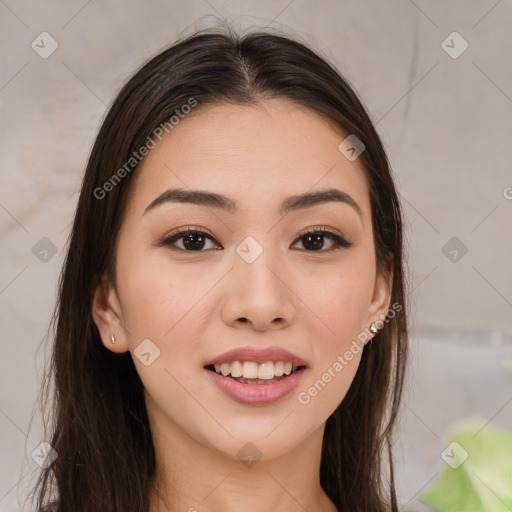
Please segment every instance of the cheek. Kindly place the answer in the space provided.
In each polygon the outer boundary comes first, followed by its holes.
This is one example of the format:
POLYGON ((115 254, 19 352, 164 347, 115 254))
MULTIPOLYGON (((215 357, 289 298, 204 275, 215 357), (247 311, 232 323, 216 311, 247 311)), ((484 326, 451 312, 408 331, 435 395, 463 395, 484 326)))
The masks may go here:
POLYGON ((351 386, 359 365, 364 348, 363 342, 358 338, 365 327, 366 314, 371 294, 369 279, 362 279, 355 274, 351 276, 334 276, 323 289, 322 293, 316 292, 314 312, 321 322, 311 322, 308 328, 310 339, 315 340, 312 359, 315 363, 308 377, 297 392, 297 402, 306 408, 302 412, 311 411, 311 415, 326 420, 335 410, 343 399, 351 386))
POLYGON ((342 345, 357 335, 360 331, 366 327, 365 324, 372 293, 368 283, 348 281, 344 278, 337 281, 333 280, 336 289, 332 290, 332 299, 328 304, 328 309, 326 313, 334 331, 337 345, 342 345))
POLYGON ((201 265, 196 267, 197 271, 190 266, 185 269, 172 269, 167 260, 154 253, 132 251, 128 258, 118 260, 118 269, 123 316, 130 351, 145 390, 148 413, 154 416, 155 424, 165 424, 171 418, 171 424, 179 425, 187 431, 187 419, 199 415, 205 424, 211 420, 192 397, 200 397, 203 390, 197 376, 201 368, 198 344, 206 328, 206 316, 203 311, 201 299, 215 283, 216 277, 200 271, 201 265), (151 344, 146 343, 144 351, 140 350, 142 340, 150 340, 151 344))
POLYGON ((201 328, 201 301, 218 279, 203 265, 185 265, 181 268, 170 265, 166 258, 156 252, 132 252, 129 258, 119 261, 118 270, 124 322, 132 345, 142 338, 154 339, 156 343, 164 345, 168 339, 178 339, 175 334, 186 326, 189 336, 196 330, 201 328))
POLYGON ((365 254, 353 254, 338 265, 333 265, 328 268, 313 269, 309 272, 304 272, 300 278, 302 294, 306 299, 305 301, 313 316, 320 320, 321 330, 334 345, 341 346, 366 327, 367 316, 374 290, 375 280, 375 272, 372 259, 365 254))
POLYGON ((325 273, 310 274, 302 280, 303 290, 310 290, 308 304, 313 314, 307 317, 315 320, 306 324, 310 339, 315 340, 313 358, 316 363, 311 372, 310 378, 305 382, 297 396, 299 403, 306 405, 310 403, 318 411, 328 411, 332 413, 342 400, 350 387, 358 368, 362 354, 365 338, 361 341, 366 325, 367 317, 373 294, 375 278, 371 252, 366 251, 358 254, 354 253, 339 265, 325 273))

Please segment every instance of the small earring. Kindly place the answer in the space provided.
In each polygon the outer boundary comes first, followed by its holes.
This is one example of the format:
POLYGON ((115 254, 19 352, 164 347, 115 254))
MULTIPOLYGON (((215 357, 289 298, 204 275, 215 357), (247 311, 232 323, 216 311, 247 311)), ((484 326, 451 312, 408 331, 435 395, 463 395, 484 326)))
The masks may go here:
POLYGON ((115 337, 113 333, 111 333, 110 336, 110 340, 112 344, 115 344, 115 337))
POLYGON ((373 334, 374 335, 370 338, 370 342, 372 345, 373 339, 373 338, 376 334, 378 331, 378 329, 375 323, 372 323, 369 329, 373 334))

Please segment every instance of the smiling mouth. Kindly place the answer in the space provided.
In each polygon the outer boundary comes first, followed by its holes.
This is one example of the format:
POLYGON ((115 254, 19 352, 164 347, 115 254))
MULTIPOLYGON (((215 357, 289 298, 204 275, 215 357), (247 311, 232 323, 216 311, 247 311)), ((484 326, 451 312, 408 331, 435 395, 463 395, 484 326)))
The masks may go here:
POLYGON ((234 380, 240 383, 252 385, 266 385, 274 383, 284 379, 306 368, 306 366, 292 366, 291 370, 287 373, 283 373, 280 375, 274 375, 270 378, 248 378, 243 376, 243 375, 235 377, 231 375, 231 373, 226 374, 226 369, 224 373, 220 370, 221 365, 212 365, 205 366, 205 368, 220 376, 234 380))

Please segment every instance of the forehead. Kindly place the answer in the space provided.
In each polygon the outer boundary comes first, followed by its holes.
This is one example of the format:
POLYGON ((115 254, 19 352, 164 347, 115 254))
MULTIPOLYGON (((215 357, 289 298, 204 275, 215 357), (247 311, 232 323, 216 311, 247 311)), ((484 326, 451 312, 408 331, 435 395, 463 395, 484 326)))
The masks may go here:
POLYGON ((143 209, 158 195, 168 188, 177 188, 214 191, 235 198, 241 207, 275 209, 284 196, 299 194, 317 189, 337 188, 351 195, 359 204, 363 211, 370 209, 364 170, 358 160, 350 161, 337 149, 346 135, 335 124, 312 110, 287 100, 271 99, 251 106, 225 103, 198 107, 175 126, 143 160, 133 179, 129 200, 137 210, 143 209))

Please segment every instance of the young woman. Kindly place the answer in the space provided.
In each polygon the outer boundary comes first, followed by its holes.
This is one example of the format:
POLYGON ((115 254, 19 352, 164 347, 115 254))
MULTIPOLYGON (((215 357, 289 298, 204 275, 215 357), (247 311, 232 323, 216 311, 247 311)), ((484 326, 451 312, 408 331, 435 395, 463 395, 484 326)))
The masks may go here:
POLYGON ((60 285, 50 383, 54 387, 51 428, 47 438, 57 458, 43 471, 36 492, 38 507, 62 512, 273 511, 397 511, 390 447, 403 385, 407 348, 407 330, 402 253, 401 209, 383 146, 363 106, 350 86, 331 65, 297 40, 258 31, 242 37, 228 31, 198 33, 173 45, 146 63, 123 87, 102 124, 86 169, 60 285))

